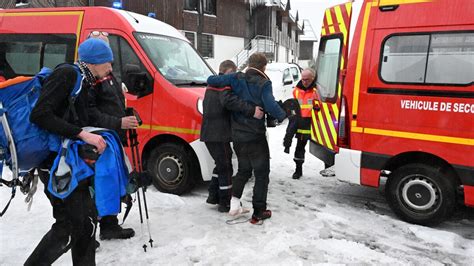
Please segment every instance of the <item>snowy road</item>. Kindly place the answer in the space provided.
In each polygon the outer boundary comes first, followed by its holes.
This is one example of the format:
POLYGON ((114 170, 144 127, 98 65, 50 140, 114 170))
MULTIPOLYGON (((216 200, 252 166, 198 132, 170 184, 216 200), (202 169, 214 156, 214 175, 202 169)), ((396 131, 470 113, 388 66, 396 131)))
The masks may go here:
MULTIPOLYGON (((152 187, 147 194, 151 231, 155 246, 144 253, 141 247, 148 239, 146 224, 140 225, 138 208, 134 207, 125 225, 136 230, 137 236, 129 240, 115 241, 102 241, 96 258, 98 265, 137 265, 160 264, 180 265, 201 264, 236 264, 251 265, 264 264, 287 265, 304 265, 320 263, 414 265, 474 265, 474 209, 460 208, 452 219, 434 228, 409 224, 399 220, 390 210, 381 191, 365 187, 354 186, 337 181, 333 178, 323 178, 318 173, 323 164, 308 153, 302 178, 298 180, 290 179, 294 166, 291 155, 283 154, 281 143, 286 125, 270 129, 271 161, 271 179, 268 198, 268 206, 273 212, 273 217, 261 226, 253 225, 247 222, 231 225, 225 224, 229 217, 225 214, 218 213, 216 207, 205 204, 207 194, 206 185, 201 185, 188 194, 180 197, 158 192, 152 187)), ((21 265, 52 223, 51 210, 44 194, 38 192, 31 211, 27 213, 22 194, 18 194, 4 217, 0 217, 0 265, 21 265)), ((251 190, 253 182, 246 187, 243 198, 244 205, 251 208, 251 190)), ((10 196, 10 191, 2 186, 0 190, 0 208, 4 206, 10 196)), ((69 253, 58 260, 57 265, 70 265, 71 261, 69 253)))

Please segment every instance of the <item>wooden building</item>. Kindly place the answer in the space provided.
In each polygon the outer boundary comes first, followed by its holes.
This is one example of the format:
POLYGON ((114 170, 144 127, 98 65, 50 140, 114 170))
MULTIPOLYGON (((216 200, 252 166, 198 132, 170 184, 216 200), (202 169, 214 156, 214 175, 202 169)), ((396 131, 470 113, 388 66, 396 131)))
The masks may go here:
POLYGON ((76 6, 107 6, 111 7, 116 3, 120 3, 122 9, 146 15, 150 15, 182 31, 211 66, 216 70, 220 62, 226 59, 232 59, 240 65, 244 65, 248 56, 255 52, 264 52, 270 60, 278 62, 298 62, 299 48, 299 36, 302 32, 302 28, 298 23, 298 18, 293 16, 290 12, 290 0, 0 0, 7 3, 4 8, 14 8, 18 2, 28 3, 20 7, 53 7, 76 6))

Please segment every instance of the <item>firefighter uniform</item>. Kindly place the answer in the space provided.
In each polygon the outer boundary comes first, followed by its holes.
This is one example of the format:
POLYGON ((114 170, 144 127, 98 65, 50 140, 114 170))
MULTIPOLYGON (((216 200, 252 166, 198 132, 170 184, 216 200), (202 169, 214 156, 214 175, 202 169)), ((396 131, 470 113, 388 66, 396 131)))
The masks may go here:
POLYGON ((305 147, 311 135, 311 118, 313 107, 313 102, 318 99, 317 89, 314 81, 307 87, 303 87, 302 80, 296 86, 293 91, 293 97, 298 101, 300 108, 300 116, 297 121, 297 130, 296 132, 297 144, 294 156, 294 160, 296 164, 296 169, 293 175, 293 179, 299 179, 302 174, 302 166, 304 162, 305 154, 305 147))

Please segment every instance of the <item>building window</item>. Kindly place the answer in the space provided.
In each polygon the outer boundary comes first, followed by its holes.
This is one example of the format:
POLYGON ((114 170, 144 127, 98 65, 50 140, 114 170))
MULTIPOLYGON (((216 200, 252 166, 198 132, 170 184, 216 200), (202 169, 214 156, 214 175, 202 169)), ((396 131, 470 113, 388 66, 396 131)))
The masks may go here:
POLYGON ((185 37, 190 41, 192 46, 195 47, 196 47, 195 34, 194 32, 184 32, 185 37))
POLYGON ((216 0, 204 0, 204 13, 207 14, 216 15, 216 0))
POLYGON ((410 35, 399 35, 391 36, 384 42, 382 54, 380 61, 380 76, 383 81, 391 83, 441 84, 467 85, 474 82, 472 71, 474 68, 474 32, 464 32, 462 33, 441 33, 410 35))
POLYGON ((214 56, 214 52, 213 54, 214 48, 214 35, 202 34, 201 45, 200 53, 203 57, 208 58, 213 58, 214 56))
POLYGON ((198 9, 199 0, 185 0, 184 9, 186 10, 197 11, 198 9))

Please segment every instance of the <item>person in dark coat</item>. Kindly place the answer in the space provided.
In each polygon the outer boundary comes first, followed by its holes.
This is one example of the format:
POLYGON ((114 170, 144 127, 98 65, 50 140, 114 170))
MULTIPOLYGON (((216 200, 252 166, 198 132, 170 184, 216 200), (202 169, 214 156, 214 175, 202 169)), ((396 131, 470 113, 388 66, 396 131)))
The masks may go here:
MULTIPOLYGON (((102 40, 90 39, 82 43, 78 48, 79 58, 78 65, 83 75, 82 89, 73 104, 73 108, 69 104, 70 95, 78 77, 75 69, 71 66, 57 67, 45 82, 40 96, 30 116, 30 121, 42 128, 66 138, 79 139, 96 147, 98 152, 102 153, 106 147, 106 141, 99 135, 87 132, 81 128, 89 125, 88 104, 88 93, 98 78, 102 78, 111 73, 112 69, 113 54, 108 44, 102 40)), ((49 180, 49 173, 41 170, 39 176, 45 187, 45 192, 49 199, 52 206, 55 222, 49 231, 42 239, 25 263, 25 265, 50 265, 71 248, 73 265, 95 265, 95 230, 97 222, 97 212, 89 188, 92 184, 89 179, 82 180, 77 187, 67 198, 62 200, 51 195, 46 188, 49 180)), ((50 169, 56 156, 54 155, 43 163, 43 168, 50 169)))
MULTIPOLYGON (((232 194, 232 177, 233 173, 232 160, 232 150, 230 144, 231 140, 230 111, 239 112, 249 117, 262 118, 263 114, 261 108, 240 99, 237 96, 230 94, 226 97, 223 97, 225 91, 229 91, 231 87, 218 88, 208 87, 206 91, 203 103, 203 119, 201 129, 200 140, 205 142, 205 144, 215 162, 215 166, 209 188, 209 195, 206 202, 210 204, 219 204, 218 212, 228 212, 230 207, 230 201, 232 194)), ((237 68, 234 62, 227 60, 221 63, 219 67, 219 74, 226 74, 235 72, 237 68)))
MULTIPOLYGON (((116 79, 112 73, 97 82, 94 89, 89 91, 90 125, 114 130, 119 136, 123 145, 127 147, 126 129, 133 129, 138 127, 138 122, 136 116, 127 116, 125 109, 125 100, 121 85, 116 79)), ((99 235, 101 240, 114 239, 125 239, 133 237, 135 234, 134 230, 130 228, 122 228, 118 223, 117 215, 108 215, 103 217, 99 217, 100 231, 99 235)), ((107 32, 93 31, 89 37, 101 39, 109 43, 107 32)))
MULTIPOLYGON (((271 211, 267 209, 267 196, 270 168, 270 160, 269 149, 266 137, 266 131, 265 120, 246 116, 238 112, 233 112, 231 117, 232 135, 235 150, 238 160, 238 172, 234 178, 234 180, 231 203, 229 214, 236 215, 243 211, 240 200, 245 185, 251 176, 253 171, 255 178, 255 182, 252 201, 253 205, 252 223, 258 223, 271 217, 271 211)), ((218 87, 231 86, 233 94, 237 95, 241 99, 262 107, 265 111, 281 122, 286 116, 285 112, 274 99, 271 82, 264 72, 268 61, 263 53, 256 53, 251 55, 248 62, 249 66, 246 73, 236 73, 219 76, 212 76, 208 78, 208 85, 218 87)))

